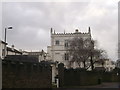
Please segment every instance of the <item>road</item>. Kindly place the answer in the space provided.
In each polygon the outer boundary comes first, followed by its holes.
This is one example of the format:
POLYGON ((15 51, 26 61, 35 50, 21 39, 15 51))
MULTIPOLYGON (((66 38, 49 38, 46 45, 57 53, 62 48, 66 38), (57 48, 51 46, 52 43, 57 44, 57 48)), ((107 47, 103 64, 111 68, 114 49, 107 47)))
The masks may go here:
POLYGON ((106 88, 107 89, 108 88, 110 90, 120 90, 120 83, 114 82, 111 83, 107 82, 105 83, 103 83, 99 85, 87 86, 74 87, 70 88, 64 88, 52 89, 55 90, 89 90, 91 87, 91 90, 96 90, 98 89, 99 90, 99 88, 103 89, 101 88, 106 88), (95 89, 95 88, 96 88, 97 89, 95 89))
POLYGON ((81 88, 120 88, 120 83, 114 82, 111 83, 107 82, 105 83, 103 83, 99 85, 89 86, 84 86, 81 88))

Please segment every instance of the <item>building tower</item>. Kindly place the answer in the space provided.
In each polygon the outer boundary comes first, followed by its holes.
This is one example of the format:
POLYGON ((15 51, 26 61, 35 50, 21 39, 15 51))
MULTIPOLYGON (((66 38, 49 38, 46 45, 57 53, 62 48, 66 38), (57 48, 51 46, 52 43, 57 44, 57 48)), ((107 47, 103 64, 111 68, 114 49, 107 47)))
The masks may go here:
POLYGON ((79 31, 77 28, 74 33, 64 33, 66 32, 60 33, 56 33, 54 29, 54 34, 53 31, 52 27, 51 29, 51 46, 48 46, 48 54, 49 58, 47 59, 54 61, 52 62, 57 62, 55 61, 59 62, 64 63, 67 68, 68 66, 69 58, 66 52, 66 47, 68 47, 68 40, 72 39, 76 37, 84 38, 85 39, 90 38, 91 40, 91 30, 89 26, 88 31, 89 32, 85 33, 79 32, 79 31))

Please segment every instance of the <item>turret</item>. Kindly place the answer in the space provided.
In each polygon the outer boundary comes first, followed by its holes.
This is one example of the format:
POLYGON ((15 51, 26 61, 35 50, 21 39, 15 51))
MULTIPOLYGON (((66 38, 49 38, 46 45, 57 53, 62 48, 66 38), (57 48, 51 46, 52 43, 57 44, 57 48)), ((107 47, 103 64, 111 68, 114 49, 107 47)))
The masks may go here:
POLYGON ((88 33, 89 35, 90 33, 90 38, 92 38, 91 35, 91 30, 89 26, 88 33))
POLYGON ((52 35, 53 30, 51 27, 51 33, 52 35))
POLYGON ((91 30, 89 26, 88 33, 91 33, 91 30))
POLYGON ((64 29, 64 33, 65 35, 65 31, 64 29))

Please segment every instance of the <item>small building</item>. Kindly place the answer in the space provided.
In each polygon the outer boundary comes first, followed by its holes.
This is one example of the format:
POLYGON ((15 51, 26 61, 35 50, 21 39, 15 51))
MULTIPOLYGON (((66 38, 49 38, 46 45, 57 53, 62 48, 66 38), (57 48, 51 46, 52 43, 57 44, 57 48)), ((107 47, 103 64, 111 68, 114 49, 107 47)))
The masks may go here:
POLYGON ((22 52, 14 48, 14 45, 11 46, 13 47, 7 47, 6 55, 22 55, 22 52))
POLYGON ((6 49, 7 51, 6 47, 7 43, 1 40, 0 43, 0 57, 3 59, 6 55, 6 49))
POLYGON ((28 55, 28 52, 24 50, 23 52, 22 50, 22 55, 28 55))
POLYGON ((7 46, 8 44, 5 42, 1 40, 0 43, 0 56, 3 60, 7 55, 22 55, 22 51, 18 50, 16 48, 15 49, 13 44, 11 47, 7 46))
POLYGON ((27 52, 29 56, 34 56, 39 58, 39 62, 42 61, 46 61, 47 53, 43 50, 41 51, 35 51, 27 52))
POLYGON ((104 68, 106 72, 107 71, 112 71, 115 67, 115 62, 109 59, 102 59, 98 61, 97 61, 94 66, 96 66, 94 67, 98 69, 99 68, 104 68))

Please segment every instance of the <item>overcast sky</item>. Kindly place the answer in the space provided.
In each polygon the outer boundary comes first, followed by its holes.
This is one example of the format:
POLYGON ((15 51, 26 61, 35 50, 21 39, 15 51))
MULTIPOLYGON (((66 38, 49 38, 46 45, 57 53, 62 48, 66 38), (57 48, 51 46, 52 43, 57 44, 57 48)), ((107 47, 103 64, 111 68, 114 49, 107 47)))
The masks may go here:
MULTIPOLYGON (((43 48, 46 52, 48 46, 50 46, 50 28, 52 27, 56 32, 60 32, 63 33, 65 29, 65 31, 70 33, 75 31, 75 29, 79 29, 79 31, 84 32, 88 32, 88 27, 90 26, 91 27, 92 37, 95 41, 97 39, 98 47, 107 51, 109 58, 113 60, 117 60, 118 32, 118 2, 114 0, 100 0, 103 2, 95 2, 95 0, 89 0, 85 2, 3 2, 2 5, 2 33, 4 33, 4 28, 8 26, 13 26, 13 30, 8 30, 7 33, 7 41, 10 46, 14 44, 16 48, 26 50, 40 50, 40 52, 43 48)), ((4 34, 1 36, 4 37, 4 34)))

